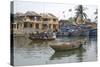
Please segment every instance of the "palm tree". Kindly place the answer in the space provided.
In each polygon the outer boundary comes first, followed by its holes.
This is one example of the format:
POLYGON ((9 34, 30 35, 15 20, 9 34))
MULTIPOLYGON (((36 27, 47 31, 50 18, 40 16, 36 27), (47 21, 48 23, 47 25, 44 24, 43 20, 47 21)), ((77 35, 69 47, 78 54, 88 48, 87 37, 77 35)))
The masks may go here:
POLYGON ((84 11, 86 8, 83 7, 83 5, 77 5, 79 6, 75 9, 76 13, 75 23, 77 24, 77 20, 79 16, 81 21, 82 22, 84 18, 87 19, 87 15, 84 11))

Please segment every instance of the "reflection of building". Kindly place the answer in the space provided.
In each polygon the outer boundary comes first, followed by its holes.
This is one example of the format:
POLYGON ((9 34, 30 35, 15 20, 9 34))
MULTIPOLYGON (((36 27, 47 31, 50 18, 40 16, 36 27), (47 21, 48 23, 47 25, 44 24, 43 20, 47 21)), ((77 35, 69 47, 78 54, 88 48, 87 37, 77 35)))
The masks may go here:
POLYGON ((29 11, 24 14, 22 13, 16 13, 14 16, 14 22, 12 23, 13 25, 13 32, 16 34, 28 33, 38 31, 40 32, 45 31, 49 31, 47 30, 53 31, 58 30, 58 18, 52 14, 48 13, 46 14, 44 13, 38 14, 33 11, 29 11))

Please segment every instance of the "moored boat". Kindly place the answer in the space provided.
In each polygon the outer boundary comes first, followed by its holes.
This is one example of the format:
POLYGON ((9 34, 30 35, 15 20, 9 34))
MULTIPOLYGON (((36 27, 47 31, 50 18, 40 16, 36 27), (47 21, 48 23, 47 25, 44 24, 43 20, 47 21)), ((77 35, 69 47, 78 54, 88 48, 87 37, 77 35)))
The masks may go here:
POLYGON ((46 41, 44 40, 48 41, 47 40, 49 41, 57 39, 56 38, 56 34, 54 33, 41 33, 33 34, 34 33, 30 34, 29 39, 34 40, 41 40, 46 41))
MULTIPOLYGON (((83 41, 79 40, 75 41, 71 41, 65 42, 63 44, 57 45, 59 44, 54 45, 50 45, 50 47, 56 51, 61 51, 70 50, 77 49, 81 47, 83 43, 83 41)), ((85 42, 85 41, 84 40, 84 42, 85 42)))
POLYGON ((28 38, 35 41, 36 40, 38 40, 49 41, 55 40, 55 38, 38 38, 30 37, 28 38))
POLYGON ((89 33, 89 36, 97 36, 97 29, 91 29, 89 33))

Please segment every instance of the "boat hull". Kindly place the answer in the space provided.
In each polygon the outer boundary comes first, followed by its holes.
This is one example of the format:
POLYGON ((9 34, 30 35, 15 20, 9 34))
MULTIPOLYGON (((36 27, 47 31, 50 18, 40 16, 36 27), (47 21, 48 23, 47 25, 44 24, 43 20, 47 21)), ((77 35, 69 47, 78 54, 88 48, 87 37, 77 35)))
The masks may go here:
POLYGON ((77 49, 81 47, 82 47, 82 43, 79 41, 77 42, 75 42, 71 43, 73 42, 68 42, 64 44, 58 45, 50 45, 50 47, 56 51, 61 51, 72 50, 77 49))
POLYGON ((81 46, 70 48, 64 48, 52 46, 50 47, 56 51, 62 51, 71 50, 78 49, 82 46, 80 45, 81 46))
POLYGON ((94 29, 90 30, 90 31, 89 35, 92 36, 97 36, 97 29, 94 29))
POLYGON ((44 38, 36 38, 30 37, 28 38, 35 41, 37 40, 41 41, 39 40, 44 41, 51 41, 56 39, 54 38, 46 38, 48 39, 44 38))

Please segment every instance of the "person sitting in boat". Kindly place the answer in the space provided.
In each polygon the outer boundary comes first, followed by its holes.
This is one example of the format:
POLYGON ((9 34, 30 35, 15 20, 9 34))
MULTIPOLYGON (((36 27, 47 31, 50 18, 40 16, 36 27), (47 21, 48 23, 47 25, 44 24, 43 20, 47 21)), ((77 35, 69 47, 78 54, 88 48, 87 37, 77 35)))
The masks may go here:
POLYGON ((44 38, 44 32, 40 32, 42 33, 39 33, 39 38, 42 39, 44 38))
POLYGON ((47 39, 48 37, 47 32, 44 32, 44 38, 47 39))
POLYGON ((36 37, 39 38, 39 32, 37 30, 36 35, 36 37))

